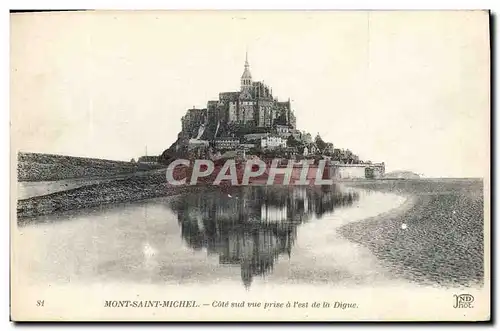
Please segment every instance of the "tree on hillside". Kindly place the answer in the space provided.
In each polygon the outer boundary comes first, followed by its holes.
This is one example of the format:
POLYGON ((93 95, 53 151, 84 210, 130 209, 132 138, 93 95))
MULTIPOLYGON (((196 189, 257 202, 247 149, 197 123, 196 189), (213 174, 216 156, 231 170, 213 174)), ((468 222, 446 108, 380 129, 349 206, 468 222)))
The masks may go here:
POLYGON ((260 148, 256 147, 253 147, 249 149, 248 154, 252 155, 256 155, 260 157, 262 154, 262 152, 260 148))
POLYGON ((341 161, 342 154, 341 149, 337 148, 335 148, 332 156, 332 159, 336 161, 341 161))
POLYGON ((323 154, 327 156, 333 156, 334 151, 334 147, 333 143, 329 143, 331 142, 327 143, 323 151, 323 154))
POLYGON ((301 143, 295 139, 296 138, 292 135, 290 135, 287 139, 287 146, 290 147, 297 147, 301 145, 301 143))
POLYGON ((326 142, 320 137, 319 132, 315 138, 315 143, 320 152, 324 152, 323 151, 326 147, 326 142))
POLYGON ((268 159, 280 158, 284 158, 288 156, 286 149, 282 148, 275 148, 277 149, 268 150, 264 150, 262 153, 262 157, 268 159))

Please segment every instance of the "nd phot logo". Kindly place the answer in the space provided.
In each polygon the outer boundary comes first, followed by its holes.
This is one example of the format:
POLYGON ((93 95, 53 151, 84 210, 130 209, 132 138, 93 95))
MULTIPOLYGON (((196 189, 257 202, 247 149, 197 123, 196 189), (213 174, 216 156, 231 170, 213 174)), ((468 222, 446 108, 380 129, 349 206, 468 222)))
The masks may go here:
POLYGON ((453 308, 473 308, 472 302, 473 303, 474 302, 474 298, 472 295, 468 294, 460 294, 458 295, 454 295, 454 304, 453 308))

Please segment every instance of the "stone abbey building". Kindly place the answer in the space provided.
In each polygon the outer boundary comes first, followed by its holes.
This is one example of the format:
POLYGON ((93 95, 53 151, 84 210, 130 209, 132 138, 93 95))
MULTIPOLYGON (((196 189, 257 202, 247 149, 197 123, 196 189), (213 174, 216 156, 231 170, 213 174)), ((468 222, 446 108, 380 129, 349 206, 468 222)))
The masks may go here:
POLYGON ((243 131, 252 132, 255 130, 265 132, 278 125, 282 126, 286 126, 290 129, 295 129, 296 125, 296 118, 291 108, 290 100, 281 102, 272 95, 272 88, 259 81, 253 81, 247 56, 245 61, 244 70, 240 82, 240 91, 230 92, 223 92, 219 94, 219 99, 208 101, 207 108, 202 109, 190 108, 182 119, 182 130, 192 138, 211 140, 222 135, 227 135, 229 128, 244 128, 243 131))

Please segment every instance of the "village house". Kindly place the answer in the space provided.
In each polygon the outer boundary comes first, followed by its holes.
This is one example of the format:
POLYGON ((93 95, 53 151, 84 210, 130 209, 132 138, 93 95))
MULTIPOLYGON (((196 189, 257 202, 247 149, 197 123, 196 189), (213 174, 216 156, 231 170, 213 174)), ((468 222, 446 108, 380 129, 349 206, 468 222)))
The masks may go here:
POLYGON ((261 149, 265 149, 286 148, 286 139, 283 138, 278 136, 267 136, 269 137, 262 138, 261 141, 261 149))

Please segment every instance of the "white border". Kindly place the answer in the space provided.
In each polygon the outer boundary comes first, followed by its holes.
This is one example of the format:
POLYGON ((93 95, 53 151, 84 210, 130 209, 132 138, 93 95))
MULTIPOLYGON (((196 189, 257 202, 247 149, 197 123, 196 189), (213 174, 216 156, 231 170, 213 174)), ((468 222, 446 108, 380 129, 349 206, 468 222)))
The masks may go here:
MULTIPOLYGON (((0 137, 3 157, 0 167, 4 180, 1 201, 4 218, 2 223, 1 262, 3 267, 0 280, 3 287, 4 299, 0 301, 1 319, 3 323, 2 330, 14 328, 13 324, 9 322, 9 254, 9 157, 9 88, 9 9, 131 9, 185 9, 189 10, 212 9, 282 9, 295 10, 300 9, 319 10, 323 9, 350 10, 364 10, 368 9, 381 10, 408 10, 415 9, 434 10, 443 9, 447 10, 468 9, 490 9, 498 15, 500 11, 500 0, 456 0, 452 1, 432 0, 409 1, 369 0, 339 0, 335 1, 317 0, 291 0, 287 1, 265 0, 246 0, 237 2, 226 0, 210 1, 196 0, 172 1, 150 0, 137 1, 123 0, 87 0, 63 1, 59 0, 43 1, 12 1, 8 0, 1 3, 0 37, 3 45, 1 51, 3 64, 0 73, 2 86, 0 99, 2 104, 0 137)), ((496 17, 496 26, 492 26, 492 36, 498 36, 498 17, 496 17)), ((498 42, 495 42, 495 58, 491 60, 498 64, 498 42)), ((350 328, 354 325, 334 325, 334 327, 350 328)), ((52 325, 40 325, 35 328, 52 328, 52 325)), ((91 327, 99 329, 104 326, 91 325, 91 327)), ((65 325, 61 329, 68 329, 73 326, 65 325)), ((494 94, 498 89, 498 85, 494 85, 494 94)), ((371 327, 383 329, 385 325, 371 327)), ((411 325, 398 325, 403 329, 411 325)), ((138 325, 130 325, 135 329, 139 327, 138 325)), ((427 328, 435 326, 420 325, 427 328)), ((496 230, 498 240, 498 224, 496 230)), ((496 219, 491 221, 496 224, 496 219)), ((495 152, 498 152, 496 144, 495 152)), ((495 200, 493 204, 499 201, 495 200)), ((498 124, 496 120, 494 124, 498 124)))
POLYGON ((389 10, 402 9, 487 9, 495 7, 495 0, 462 0, 446 1, 436 0, 402 1, 344 0, 308 0, 310 1, 298 0, 279 1, 275 0, 256 0, 230 1, 214 0, 210 1, 196 0, 173 1, 169 0, 146 0, 140 1, 120 0, 103 0, 69 1, 52 0, 46 1, 27 0, 23 1, 7 1, 12 9, 86 9, 196 9, 300 9, 314 9, 356 10, 376 9, 381 10, 385 9, 389 10))

